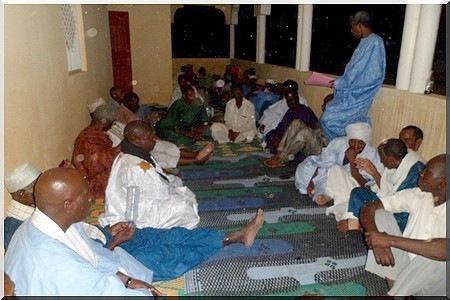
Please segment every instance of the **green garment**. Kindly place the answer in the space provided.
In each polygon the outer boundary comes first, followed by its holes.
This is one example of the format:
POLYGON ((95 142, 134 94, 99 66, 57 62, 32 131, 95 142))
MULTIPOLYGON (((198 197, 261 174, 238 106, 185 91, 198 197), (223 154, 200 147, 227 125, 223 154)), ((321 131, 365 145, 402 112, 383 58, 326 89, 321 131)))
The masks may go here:
POLYGON ((204 125, 204 123, 208 121, 206 110, 201 100, 195 99, 192 104, 188 105, 181 99, 179 99, 173 103, 165 116, 164 115, 157 124, 157 132, 158 136, 179 146, 192 144, 194 141, 175 131, 178 129, 187 132, 191 130, 191 128, 198 128, 204 125))
POLYGON ((199 88, 203 88, 203 87, 210 90, 211 89, 213 89, 213 84, 214 82, 212 76, 209 74, 204 74, 206 75, 200 78, 199 79, 198 86, 199 88))

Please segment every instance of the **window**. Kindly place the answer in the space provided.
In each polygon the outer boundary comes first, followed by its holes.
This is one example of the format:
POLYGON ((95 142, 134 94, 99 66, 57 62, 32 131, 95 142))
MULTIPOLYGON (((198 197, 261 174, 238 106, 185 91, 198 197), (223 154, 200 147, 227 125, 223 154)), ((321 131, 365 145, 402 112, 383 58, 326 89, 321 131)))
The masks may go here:
POLYGON ((87 69, 86 54, 84 38, 83 15, 82 17, 81 5, 65 4, 61 6, 61 10, 63 19, 65 38, 66 49, 68 64, 68 72, 77 71, 86 71, 87 69))
POLYGON ((235 29, 235 56, 236 58, 254 61, 256 60, 256 18, 254 15, 254 5, 243 5, 241 4, 239 8, 238 23, 235 29))
POLYGON ((272 64, 295 68, 296 53, 297 33, 298 5, 271 5, 271 14, 267 16, 266 23, 266 43, 265 62, 272 64))
POLYGON ((358 44, 359 40, 354 39, 350 32, 349 17, 359 10, 365 10, 372 14, 373 18, 373 31, 379 35, 384 39, 386 52, 386 69, 385 84, 395 85, 403 29, 404 17, 406 5, 314 5, 313 14, 313 27, 311 51, 311 61, 310 66, 311 70, 337 75, 343 74, 346 65, 358 44))
POLYGON ((174 22, 172 25, 172 54, 174 58, 210 58, 229 57, 229 26, 225 26, 225 16, 223 12, 213 6, 201 6, 185 5, 184 7, 177 10, 174 17, 174 22))
POLYGON ((446 95, 446 34, 446 5, 442 5, 442 8, 438 33, 432 69, 434 70, 434 89, 433 93, 442 95, 446 95))

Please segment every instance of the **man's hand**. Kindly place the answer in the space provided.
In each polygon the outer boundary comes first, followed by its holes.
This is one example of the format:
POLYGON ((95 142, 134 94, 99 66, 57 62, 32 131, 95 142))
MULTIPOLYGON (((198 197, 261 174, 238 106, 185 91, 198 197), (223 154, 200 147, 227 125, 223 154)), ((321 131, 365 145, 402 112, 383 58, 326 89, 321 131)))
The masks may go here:
POLYGON ((136 289, 140 288, 149 289, 152 287, 150 284, 140 280, 136 279, 133 278, 128 286, 128 288, 132 289, 136 289))
POLYGON ((263 133, 265 129, 265 125, 261 125, 259 128, 259 132, 262 133, 263 133))
POLYGON ((373 232, 366 232, 365 235, 365 241, 367 245, 370 249, 377 248, 387 248, 391 247, 391 240, 389 235, 385 233, 381 232, 375 232, 371 231, 373 232))
POLYGON ((349 147, 346 151, 345 153, 345 157, 348 159, 349 163, 354 164, 355 162, 355 158, 356 160, 357 153, 354 149, 349 147))
POLYGON ((392 253, 391 248, 373 248, 373 253, 377 264, 381 264, 383 266, 393 266, 395 265, 395 261, 392 253))
POLYGON ((314 184, 312 180, 311 180, 308 185, 307 188, 307 193, 310 198, 313 198, 314 194, 314 184))
POLYGON ((122 224, 121 225, 116 227, 116 231, 113 238, 109 243, 107 246, 108 249, 112 250, 117 246, 132 238, 136 230, 136 228, 131 226, 129 223, 125 223, 125 227, 123 224, 124 222, 119 223, 114 225, 122 224))
POLYGON ((114 236, 119 232, 129 227, 129 223, 127 222, 119 222, 110 227, 104 229, 107 231, 113 236, 114 236))
POLYGON ((234 142, 235 140, 239 134, 239 132, 236 132, 230 129, 228 133, 228 136, 230 140, 234 142))
POLYGON ((374 175, 378 173, 378 171, 375 166, 370 160, 363 158, 356 158, 355 160, 356 168, 362 170, 366 171, 367 173, 373 177, 374 175))

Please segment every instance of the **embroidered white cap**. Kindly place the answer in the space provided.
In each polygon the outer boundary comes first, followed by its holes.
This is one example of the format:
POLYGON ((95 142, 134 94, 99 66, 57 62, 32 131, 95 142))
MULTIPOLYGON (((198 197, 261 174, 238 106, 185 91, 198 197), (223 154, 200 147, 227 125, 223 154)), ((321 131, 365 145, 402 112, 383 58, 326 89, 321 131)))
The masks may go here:
POLYGON ((28 163, 26 163, 19 166, 15 169, 5 174, 5 185, 8 191, 11 193, 15 192, 27 186, 37 179, 41 173, 37 168, 28 163))
POLYGON ((106 103, 104 99, 103 98, 99 98, 94 100, 89 104, 88 103, 87 107, 90 113, 93 113, 98 107, 102 105, 106 105, 106 103))
POLYGON ((272 79, 266 79, 265 83, 267 84, 271 84, 274 85, 275 83, 276 82, 272 79))

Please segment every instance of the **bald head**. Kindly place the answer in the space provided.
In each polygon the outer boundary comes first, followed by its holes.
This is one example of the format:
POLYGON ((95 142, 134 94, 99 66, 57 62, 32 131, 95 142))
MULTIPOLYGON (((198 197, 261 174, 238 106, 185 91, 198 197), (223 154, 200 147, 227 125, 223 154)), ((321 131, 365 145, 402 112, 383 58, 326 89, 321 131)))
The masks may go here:
POLYGON ((130 142, 133 143, 139 138, 141 137, 149 131, 152 131, 150 125, 145 122, 141 120, 136 120, 127 124, 124 130, 124 138, 130 142))
POLYGON ((42 174, 37 181, 35 187, 35 196, 36 206, 45 214, 58 224, 64 230, 68 228, 71 224, 81 221, 86 217, 90 206, 90 192, 88 182, 78 170, 70 168, 55 168, 47 171, 42 174))
POLYGON ((435 206, 440 205, 446 201, 446 157, 445 153, 440 155, 436 156, 428 161, 424 170, 420 174, 418 185, 422 191, 432 193, 435 198, 435 206))

